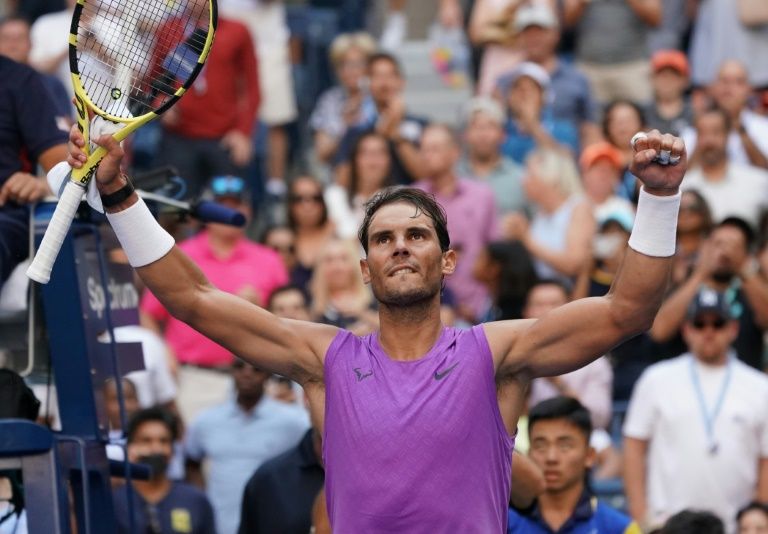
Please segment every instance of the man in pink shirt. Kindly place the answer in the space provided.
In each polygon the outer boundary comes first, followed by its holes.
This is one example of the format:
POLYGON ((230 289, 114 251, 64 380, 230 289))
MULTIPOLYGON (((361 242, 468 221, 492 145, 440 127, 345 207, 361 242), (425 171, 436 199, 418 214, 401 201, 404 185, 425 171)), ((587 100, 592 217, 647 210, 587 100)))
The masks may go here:
MULTIPOLYGON (((288 282, 288 274, 280 256, 271 249, 251 241, 246 237, 242 228, 211 223, 195 236, 184 241, 179 245, 218 289, 241 297, 260 306, 265 305, 272 291, 288 282)), ((232 353, 171 315, 148 290, 143 296, 141 306, 143 324, 163 334, 182 366, 179 376, 179 408, 185 419, 189 420, 200 410, 223 400, 230 383, 228 370, 233 360, 232 353)), ((231 176, 217 176, 210 183, 208 193, 215 201, 241 211, 250 216, 250 203, 243 178, 231 176)))

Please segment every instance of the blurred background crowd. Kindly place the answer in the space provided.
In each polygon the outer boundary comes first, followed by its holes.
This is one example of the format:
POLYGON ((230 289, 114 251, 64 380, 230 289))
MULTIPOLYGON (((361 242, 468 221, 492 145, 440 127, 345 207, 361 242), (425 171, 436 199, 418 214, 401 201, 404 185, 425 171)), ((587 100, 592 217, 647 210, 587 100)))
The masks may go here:
MULTIPOLYGON (((632 155, 630 140, 637 131, 655 129, 685 138, 689 163, 679 211, 675 263, 668 294, 649 333, 628 340, 583 369, 563 376, 536 379, 530 386, 530 418, 521 419, 515 446, 541 469, 545 491, 528 510, 510 510, 510 532, 575 532, 611 508, 635 520, 596 531, 731 532, 768 533, 768 64, 768 2, 738 0, 219 0, 220 16, 214 49, 202 74, 177 106, 125 142, 132 177, 164 169, 184 182, 172 192, 178 199, 210 198, 244 212, 249 222, 246 228, 163 220, 178 242, 215 285, 284 317, 335 324, 363 336, 378 329, 376 302, 360 276, 357 231, 366 201, 385 186, 414 185, 435 195, 447 213, 452 246, 460 256, 457 272, 445 281, 443 323, 461 328, 487 321, 539 317, 571 300, 606 295, 619 267, 633 223, 639 183, 628 170, 632 155), (547 422, 555 420, 572 433, 549 443, 547 422)), ((324 531, 320 436, 314 432, 298 385, 255 369, 177 320, 137 281, 142 323, 115 333, 119 341, 142 341, 147 370, 128 374, 120 385, 132 421, 121 429, 115 383, 106 395, 118 457, 126 436, 129 457, 159 457, 185 519, 220 533, 324 531)), ((0 225, 0 310, 26 306, 26 287, 17 265, 29 252, 28 229, 18 224, 18 211, 51 193, 40 176, 66 154, 66 136, 73 114, 66 47, 74 0, 11 0, 0 7, 0 225), (31 126, 18 116, 36 115, 31 126)), ((151 483, 135 482, 151 532, 192 532, 157 519, 168 504, 151 483)), ((124 262, 116 242, 106 239, 113 262, 124 262)))

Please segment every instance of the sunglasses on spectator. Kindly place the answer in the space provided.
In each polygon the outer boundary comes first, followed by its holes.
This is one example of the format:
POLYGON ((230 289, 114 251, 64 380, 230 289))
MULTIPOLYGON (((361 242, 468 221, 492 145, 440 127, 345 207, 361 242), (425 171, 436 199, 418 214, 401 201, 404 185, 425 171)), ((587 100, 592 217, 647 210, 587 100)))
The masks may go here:
POLYGON ((698 330, 702 330, 708 327, 711 327, 717 330, 723 329, 727 324, 727 320, 720 318, 710 321, 706 321, 702 319, 696 319, 692 321, 692 325, 694 329, 698 330))
POLYGON ((680 207, 680 211, 684 211, 699 212, 703 211, 701 205, 697 204, 681 204, 680 207))
POLYGON ((293 245, 271 245, 270 248, 274 251, 282 253, 291 253, 291 254, 295 253, 295 246, 293 245))
POLYGON ((215 196, 227 196, 231 195, 238 196, 243 193, 246 184, 242 178, 234 176, 217 176, 212 179, 210 187, 215 196))
POLYGON ((322 194, 318 194, 312 195, 290 195, 289 198, 290 202, 293 203, 309 202, 318 203, 322 202, 323 198, 322 194))

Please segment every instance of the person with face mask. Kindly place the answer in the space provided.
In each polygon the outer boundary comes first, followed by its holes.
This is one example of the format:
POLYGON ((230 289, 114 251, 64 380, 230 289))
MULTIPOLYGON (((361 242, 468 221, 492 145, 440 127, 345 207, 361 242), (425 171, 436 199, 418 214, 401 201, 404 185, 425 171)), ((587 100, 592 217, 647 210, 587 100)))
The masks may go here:
POLYGON ((172 447, 176 437, 176 425, 171 414, 159 408, 151 408, 137 412, 130 420, 127 431, 127 452, 129 461, 150 466, 152 476, 147 480, 132 480, 115 488, 113 492, 113 499, 117 521, 117 532, 121 534, 143 533, 160 534, 183 532, 191 534, 216 534, 213 510, 204 492, 189 484, 168 479, 166 472, 172 453, 172 447), (130 499, 128 493, 131 489, 133 493, 130 499))

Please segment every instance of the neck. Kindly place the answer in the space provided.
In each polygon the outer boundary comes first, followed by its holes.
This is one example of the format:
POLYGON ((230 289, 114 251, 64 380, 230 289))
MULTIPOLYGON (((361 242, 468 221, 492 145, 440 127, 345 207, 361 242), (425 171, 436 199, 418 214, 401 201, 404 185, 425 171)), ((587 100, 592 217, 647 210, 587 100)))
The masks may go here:
POLYGON ((584 490, 584 483, 580 482, 562 490, 555 492, 545 491, 539 498, 539 508, 545 520, 552 529, 556 532, 562 526, 573 513, 584 490))
POLYGON ((256 406, 263 396, 263 392, 259 392, 258 394, 248 395, 238 394, 237 399, 237 404, 245 411, 250 411, 256 406))
POLYGON ((566 202, 567 198, 559 194, 555 195, 548 195, 538 203, 542 210, 548 214, 551 214, 555 212, 566 202))
POLYGON ((447 195, 453 194, 456 190, 458 185, 458 180, 452 170, 450 170, 441 174, 432 176, 430 181, 436 193, 447 195))
POLYGON ((469 165, 472 172, 475 177, 484 177, 491 173, 493 170, 499 163, 501 159, 501 155, 499 152, 495 152, 485 157, 470 153, 469 158, 469 165))
POLYGON ((684 106, 684 101, 680 96, 670 95, 666 96, 658 96, 656 100, 656 108, 662 118, 671 118, 677 116, 682 110, 684 106))
POLYGON ((144 500, 152 504, 154 504, 162 500, 170 491, 172 484, 170 480, 163 476, 162 478, 146 480, 133 480, 131 483, 133 484, 134 488, 144 500))
POLYGON ((408 306, 391 306, 381 303, 379 317, 380 321, 379 342, 385 351, 392 359, 402 361, 416 360, 424 356, 432 347, 438 338, 443 326, 440 319, 439 296, 408 306))
POLYGON ((709 358, 703 358, 698 355, 694 354, 695 357, 699 364, 709 367, 721 367, 726 365, 728 361, 728 352, 723 353, 709 358))
POLYGON ((241 237, 239 234, 222 236, 208 231, 208 241, 215 254, 220 256, 227 255, 232 252, 241 237))
POLYGON ((612 191, 608 191, 604 194, 594 193, 596 192, 585 191, 586 194, 589 199, 594 205, 599 206, 608 200, 612 195, 612 191))
POLYGON ((726 175, 727 169, 727 162, 726 158, 721 160, 710 164, 702 163, 702 171, 706 179, 712 181, 718 181, 724 179, 726 175))

